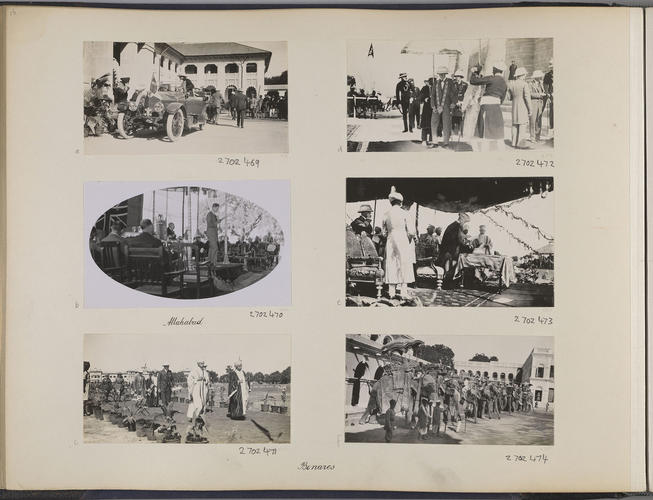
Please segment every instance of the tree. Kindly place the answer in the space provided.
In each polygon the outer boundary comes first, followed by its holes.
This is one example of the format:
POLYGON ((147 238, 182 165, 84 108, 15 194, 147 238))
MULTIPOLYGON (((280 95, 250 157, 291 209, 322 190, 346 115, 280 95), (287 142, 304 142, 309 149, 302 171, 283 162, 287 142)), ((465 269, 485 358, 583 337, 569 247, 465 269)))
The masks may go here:
POLYGON ((355 77, 351 76, 352 75, 347 75, 347 86, 350 87, 351 87, 356 85, 356 81, 355 77))
POLYGON ((212 370, 208 370, 208 372, 211 384, 219 381, 219 377, 217 373, 216 372, 212 370))
POLYGON ((291 379, 291 369, 292 368, 288 367, 281 372, 280 383, 283 384, 289 384, 291 379))
POLYGON ((264 83, 267 85, 283 85, 288 84, 288 71, 286 70, 279 75, 264 78, 264 83))
POLYGON ((422 344, 416 350, 415 356, 431 363, 438 363, 447 366, 453 367, 454 363, 454 353, 450 347, 441 344, 429 345, 422 344))
POLYGON ((483 353, 476 353, 469 361, 487 362, 494 361, 498 361, 498 357, 494 356, 489 357, 483 353))

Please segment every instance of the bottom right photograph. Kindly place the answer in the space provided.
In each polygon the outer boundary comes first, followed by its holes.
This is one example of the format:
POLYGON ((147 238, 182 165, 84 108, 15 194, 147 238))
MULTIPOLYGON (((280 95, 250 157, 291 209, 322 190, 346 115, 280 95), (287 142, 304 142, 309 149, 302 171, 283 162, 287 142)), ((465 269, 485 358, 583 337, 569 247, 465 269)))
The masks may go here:
POLYGON ((345 442, 498 445, 554 445, 554 342, 552 336, 351 334, 346 336, 345 397, 345 442))

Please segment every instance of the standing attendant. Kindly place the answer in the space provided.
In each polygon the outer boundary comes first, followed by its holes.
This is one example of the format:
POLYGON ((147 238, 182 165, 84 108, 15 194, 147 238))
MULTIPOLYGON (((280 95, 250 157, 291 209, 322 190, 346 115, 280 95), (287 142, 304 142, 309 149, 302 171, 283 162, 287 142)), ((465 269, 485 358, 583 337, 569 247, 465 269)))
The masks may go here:
POLYGON ((432 112, 431 119, 431 130, 434 136, 437 135, 438 126, 442 123, 443 146, 445 148, 449 145, 452 123, 452 112, 455 106, 457 100, 454 82, 447 76, 448 70, 446 67, 439 67, 437 71, 438 77, 435 81, 431 89, 430 100, 432 112))
POLYGON ((390 406, 385 414, 384 431, 385 429, 385 441, 389 443, 392 441, 393 435, 393 431, 395 427, 395 412, 396 400, 392 399, 390 401, 390 406))
POLYGON ((433 142, 433 136, 431 126, 432 108, 431 110, 430 99, 431 89, 434 81, 433 77, 423 82, 425 83, 420 92, 420 101, 423 103, 421 117, 421 141, 423 146, 428 147, 429 142, 433 142))
POLYGON ((484 77, 480 76, 480 67, 477 67, 470 78, 470 85, 485 85, 485 89, 483 95, 480 100, 480 121, 479 126, 482 138, 499 141, 498 146, 503 147, 504 131, 504 124, 503 115, 500 107, 505 97, 507 90, 507 85, 503 75, 505 67, 502 63, 495 63, 492 70, 492 76, 488 76, 484 77))
POLYGON ((408 132, 408 115, 411 95, 406 73, 400 73, 399 77, 400 79, 396 86, 396 99, 402 115, 404 128, 403 133, 408 132))
POLYGON ((219 204, 214 202, 211 209, 206 216, 207 227, 206 234, 209 241, 209 246, 208 259, 213 265, 217 265, 218 247, 218 228, 219 220, 218 216, 219 204))
POLYGON ((208 392, 210 381, 208 373, 206 369, 206 365, 203 361, 199 361, 196 366, 189 374, 187 380, 187 384, 190 402, 187 409, 187 416, 189 424, 186 433, 187 437, 191 432, 197 418, 204 414, 208 397, 208 392))
POLYGON ((245 374, 242 368, 242 362, 240 359, 235 363, 234 368, 229 375, 229 408, 227 416, 234 420, 244 420, 246 413, 248 404, 248 400, 250 388, 245 374))
POLYGON ((172 395, 173 377, 172 373, 169 368, 168 364, 163 364, 163 370, 158 373, 157 381, 157 385, 159 389, 160 399, 160 404, 167 408, 167 407, 171 400, 172 395))
POLYGON ((141 372, 136 372, 133 383, 134 391, 138 397, 146 398, 145 384, 145 380, 141 372))
POLYGON ((530 86, 531 104, 530 129, 530 136, 531 142, 539 142, 541 136, 542 124, 543 106, 546 95, 542 82, 544 75, 543 71, 535 70, 532 75, 532 78, 529 84, 530 86))
POLYGON ((83 365, 83 414, 86 415, 90 414, 89 411, 90 381, 90 372, 89 374, 90 366, 90 362, 84 360, 83 365))
POLYGON ((462 127, 463 117, 462 104, 468 87, 468 83, 464 81, 464 74, 458 69, 454 74, 455 82, 456 100, 456 104, 452 114, 452 133, 462 134, 462 127))
POLYGON ((531 107, 530 85, 525 81, 526 69, 523 67, 518 67, 514 74, 515 78, 508 83, 508 93, 511 99, 512 105, 512 126, 511 143, 514 148, 518 148, 527 128, 530 124, 530 118, 532 114, 531 107))
POLYGON ((551 138, 553 137, 554 121, 553 96, 553 60, 550 60, 549 65, 549 69, 543 78, 543 82, 544 90, 546 94, 546 98, 542 106, 545 107, 548 102, 550 102, 549 111, 549 134, 551 138))
POLYGON ((383 227, 387 236, 386 247, 386 259, 385 281, 388 285, 388 291, 390 298, 395 298, 398 284, 400 291, 399 298, 408 298, 407 284, 415 282, 413 263, 415 257, 414 248, 411 252, 411 241, 414 236, 409 229, 406 211, 402 208, 403 196, 397 192, 393 186, 388 197, 391 205, 390 210, 384 215, 383 227))
POLYGON ((233 104, 236 111, 236 115, 237 127, 244 128, 244 121, 246 112, 248 107, 247 103, 247 99, 240 89, 236 89, 233 95, 233 104))
POLYGON ((420 129, 420 89, 416 87, 412 78, 408 80, 410 89, 409 119, 409 131, 412 132, 415 127, 420 129))

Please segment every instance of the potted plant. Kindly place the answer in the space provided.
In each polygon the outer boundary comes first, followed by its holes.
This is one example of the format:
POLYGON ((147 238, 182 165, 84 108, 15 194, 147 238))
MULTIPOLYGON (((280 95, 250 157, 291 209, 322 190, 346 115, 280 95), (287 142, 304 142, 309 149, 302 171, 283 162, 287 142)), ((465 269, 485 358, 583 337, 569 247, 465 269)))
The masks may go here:
POLYGON ((154 420, 157 425, 153 432, 155 440, 160 443, 175 442, 179 443, 181 440, 181 435, 177 432, 176 423, 174 419, 174 414, 179 413, 178 411, 174 410, 172 403, 167 407, 161 405, 162 414, 156 416, 154 420))

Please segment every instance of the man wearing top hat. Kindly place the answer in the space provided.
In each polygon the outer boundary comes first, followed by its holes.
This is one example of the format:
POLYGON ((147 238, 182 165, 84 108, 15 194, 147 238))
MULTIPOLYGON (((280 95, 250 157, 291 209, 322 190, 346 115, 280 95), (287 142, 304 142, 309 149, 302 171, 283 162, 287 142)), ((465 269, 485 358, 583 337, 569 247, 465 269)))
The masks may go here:
POLYGON ((403 119, 403 124, 404 128, 403 133, 408 132, 408 115, 411 95, 406 73, 400 73, 399 77, 400 79, 396 86, 396 99, 401 111, 403 119))
POLYGON ((438 126, 442 124, 443 147, 447 147, 450 139, 452 122, 451 123, 452 112, 457 100, 454 82, 448 76, 448 69, 442 66, 437 69, 437 77, 431 89, 430 102, 432 111, 431 122, 431 129, 433 136, 437 135, 438 126))
POLYGON ((480 101, 481 106, 479 120, 479 127, 483 138, 503 141, 504 137, 504 121, 500 105, 503 101, 507 92, 507 85, 503 75, 505 68, 505 64, 496 62, 493 66, 492 75, 484 77, 480 75, 481 67, 476 67, 470 78, 470 85, 485 85, 485 89, 480 101))
POLYGON ((362 204, 358 212, 361 215, 355 219, 351 223, 351 227, 353 231, 356 235, 360 235, 363 233, 371 237, 373 233, 373 230, 371 222, 371 218, 372 210, 371 206, 367 204, 362 204))
POLYGON ((173 383, 173 376, 168 364, 164 364, 162 369, 158 374, 157 381, 157 385, 159 390, 160 400, 160 404, 165 407, 167 407, 171 400, 173 383))

